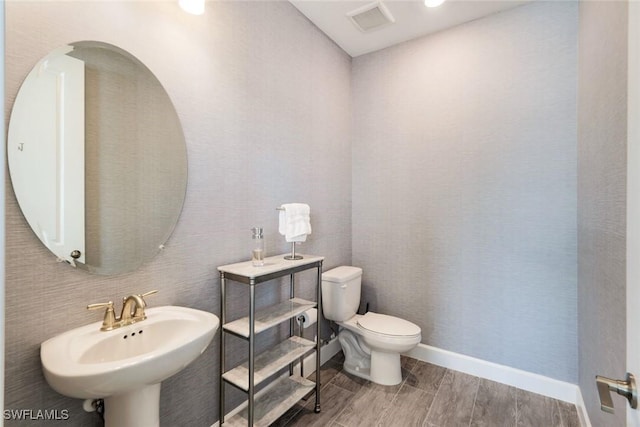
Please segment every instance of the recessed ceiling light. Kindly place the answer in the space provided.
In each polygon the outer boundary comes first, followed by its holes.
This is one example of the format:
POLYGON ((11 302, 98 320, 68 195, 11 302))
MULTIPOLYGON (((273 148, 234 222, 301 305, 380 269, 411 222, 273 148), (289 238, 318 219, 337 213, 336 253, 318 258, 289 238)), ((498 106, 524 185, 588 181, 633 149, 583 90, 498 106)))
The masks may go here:
POLYGON ((191 14, 197 15, 201 15, 204 13, 205 5, 205 0, 179 0, 179 4, 182 9, 187 12, 191 14))
POLYGON ((430 7, 431 8, 439 6, 444 3, 445 0, 424 0, 424 3, 426 7, 430 7))

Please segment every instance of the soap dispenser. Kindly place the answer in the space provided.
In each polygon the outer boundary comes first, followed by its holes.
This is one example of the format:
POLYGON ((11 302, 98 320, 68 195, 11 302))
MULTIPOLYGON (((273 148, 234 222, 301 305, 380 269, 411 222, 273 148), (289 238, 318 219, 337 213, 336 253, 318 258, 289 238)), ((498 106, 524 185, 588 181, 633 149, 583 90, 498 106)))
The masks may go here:
POLYGON ((255 227, 251 229, 253 233, 252 240, 252 253, 251 251, 252 259, 252 264, 257 267, 264 266, 265 252, 265 246, 264 242, 263 229, 260 227, 255 227))

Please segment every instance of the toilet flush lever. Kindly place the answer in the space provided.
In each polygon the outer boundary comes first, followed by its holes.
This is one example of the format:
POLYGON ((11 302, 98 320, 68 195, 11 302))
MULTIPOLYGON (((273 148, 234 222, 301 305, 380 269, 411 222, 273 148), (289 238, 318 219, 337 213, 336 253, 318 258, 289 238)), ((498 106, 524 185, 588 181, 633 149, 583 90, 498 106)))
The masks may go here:
POLYGON ((632 409, 637 409, 638 405, 638 395, 635 378, 632 374, 628 373, 627 372, 625 380, 615 380, 597 375, 596 378, 597 387, 601 404, 601 410, 610 413, 614 413, 614 407, 610 392, 614 391, 618 394, 624 396, 628 401, 632 409))

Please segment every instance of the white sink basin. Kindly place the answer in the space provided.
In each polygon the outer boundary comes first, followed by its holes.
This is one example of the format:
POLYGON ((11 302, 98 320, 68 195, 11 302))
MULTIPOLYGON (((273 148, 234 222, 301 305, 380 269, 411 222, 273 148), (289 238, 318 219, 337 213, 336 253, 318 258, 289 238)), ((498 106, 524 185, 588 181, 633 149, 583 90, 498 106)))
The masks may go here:
MULTIPOLYGON (((146 309, 147 320, 110 331, 100 331, 101 321, 68 331, 46 341, 41 346, 41 357, 45 378, 53 389, 66 396, 87 399, 107 398, 111 396, 126 396, 124 400, 130 400, 140 390, 148 386, 157 385, 157 394, 159 399, 159 383, 183 369, 198 357, 206 349, 219 327, 219 319, 211 313, 177 306, 167 306, 146 309)), ((107 412, 112 410, 105 399, 105 418, 108 422, 107 412)), ((112 399, 116 406, 118 399, 112 399)))

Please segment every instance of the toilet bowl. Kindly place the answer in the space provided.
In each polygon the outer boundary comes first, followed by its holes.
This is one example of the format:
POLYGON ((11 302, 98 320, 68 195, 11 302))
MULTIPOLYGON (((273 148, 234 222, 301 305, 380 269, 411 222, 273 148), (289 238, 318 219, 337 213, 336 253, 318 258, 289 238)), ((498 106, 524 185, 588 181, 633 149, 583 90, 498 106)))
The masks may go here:
POLYGON ((362 315, 356 314, 360 301, 362 269, 356 267, 342 266, 323 273, 322 282, 323 314, 326 319, 335 321, 340 327, 339 340, 345 356, 344 369, 354 375, 382 385, 394 385, 402 382, 400 354, 414 348, 421 340, 421 328, 406 320, 392 316, 371 312, 362 315))
POLYGON ((382 385, 394 385, 402 382, 400 355, 414 348, 421 340, 421 329, 416 325, 400 318, 371 312, 361 315, 356 315, 344 322, 336 322, 342 329, 339 335, 339 340, 345 354, 344 370, 352 374, 382 385))

